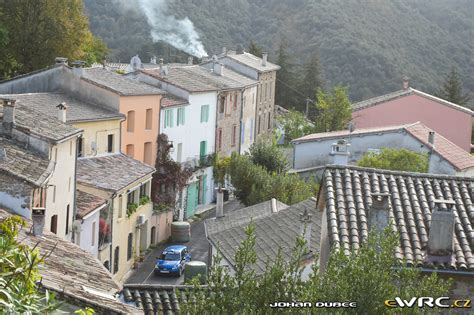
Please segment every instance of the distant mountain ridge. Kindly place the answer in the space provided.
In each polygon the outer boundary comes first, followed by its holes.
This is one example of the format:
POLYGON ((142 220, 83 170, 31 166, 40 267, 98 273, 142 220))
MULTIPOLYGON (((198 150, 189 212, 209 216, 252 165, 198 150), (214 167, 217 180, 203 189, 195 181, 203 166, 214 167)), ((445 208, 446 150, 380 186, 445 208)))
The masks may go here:
MULTIPOLYGON (((412 86, 431 94, 439 87, 453 65, 458 68, 466 92, 474 93, 474 18, 474 0, 392 0, 388 1, 368 0, 261 0, 257 1, 243 0, 182 0, 169 2, 169 11, 178 18, 189 17, 198 31, 206 49, 211 54, 220 53, 224 45, 232 50, 238 44, 248 45, 251 39, 258 43, 274 57, 282 37, 287 38, 295 71, 300 71, 300 66, 315 52, 319 53, 324 76, 329 86, 340 84, 349 86, 351 101, 357 101, 400 89, 403 74, 411 78, 412 86)), ((126 61, 137 52, 144 56, 163 48, 150 44, 149 30, 145 20, 136 12, 129 12, 125 15, 118 7, 115 0, 85 0, 92 31, 106 42, 112 50, 113 59, 126 61)))

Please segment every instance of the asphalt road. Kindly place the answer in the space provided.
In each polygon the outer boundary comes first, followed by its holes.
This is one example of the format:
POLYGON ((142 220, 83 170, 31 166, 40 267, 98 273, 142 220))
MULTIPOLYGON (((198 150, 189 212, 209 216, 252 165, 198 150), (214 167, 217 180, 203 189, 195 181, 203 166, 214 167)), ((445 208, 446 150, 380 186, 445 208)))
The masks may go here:
MULTIPOLYGON (((170 275, 155 275, 154 270, 156 259, 167 246, 182 244, 187 246, 191 254, 193 260, 203 261, 208 265, 208 256, 209 244, 205 235, 204 224, 204 220, 215 215, 215 208, 213 208, 205 213, 200 220, 191 223, 191 237, 189 242, 185 243, 169 243, 161 244, 151 251, 137 269, 133 270, 131 274, 127 279, 125 283, 128 284, 147 284, 170 285, 178 285, 184 283, 184 276, 179 277, 170 275)), ((234 200, 224 204, 224 212, 227 212, 242 208, 239 202, 234 200)))

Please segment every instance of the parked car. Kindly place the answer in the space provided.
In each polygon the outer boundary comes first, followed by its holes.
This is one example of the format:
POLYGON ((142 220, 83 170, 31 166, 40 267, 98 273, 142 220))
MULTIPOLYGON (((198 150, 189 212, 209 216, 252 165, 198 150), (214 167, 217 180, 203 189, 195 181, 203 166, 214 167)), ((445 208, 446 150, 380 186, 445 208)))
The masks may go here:
POLYGON ((156 262, 155 269, 155 274, 174 274, 178 276, 181 276, 185 268, 185 264, 191 260, 191 255, 189 252, 187 247, 182 245, 174 245, 166 248, 162 253, 160 257, 157 257, 158 261, 156 262))

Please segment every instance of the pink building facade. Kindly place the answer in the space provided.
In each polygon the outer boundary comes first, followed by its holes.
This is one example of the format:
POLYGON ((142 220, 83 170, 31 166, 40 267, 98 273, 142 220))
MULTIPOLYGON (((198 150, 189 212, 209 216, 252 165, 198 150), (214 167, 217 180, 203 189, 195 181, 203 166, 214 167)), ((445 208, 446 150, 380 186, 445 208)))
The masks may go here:
POLYGON ((413 123, 419 121, 442 135, 449 140, 465 150, 469 152, 471 145, 472 118, 473 114, 471 110, 443 100, 411 88, 353 104, 353 110, 352 117, 355 128, 368 128, 413 123))

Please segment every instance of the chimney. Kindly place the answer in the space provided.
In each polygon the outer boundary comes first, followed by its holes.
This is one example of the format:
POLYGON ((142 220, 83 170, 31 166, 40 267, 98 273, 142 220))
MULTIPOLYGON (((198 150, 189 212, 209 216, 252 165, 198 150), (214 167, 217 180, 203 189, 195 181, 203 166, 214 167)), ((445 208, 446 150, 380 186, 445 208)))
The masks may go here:
POLYGON ((225 66, 222 64, 218 62, 213 62, 213 72, 216 74, 220 76, 224 76, 224 70, 225 66))
POLYGON ((348 123, 348 129, 351 134, 355 129, 355 126, 353 122, 352 121, 348 123))
POLYGON ((160 70, 160 76, 166 76, 168 72, 167 66, 164 65, 164 61, 163 58, 160 58, 159 68, 160 70))
POLYGON ((368 218, 368 223, 369 231, 376 231, 380 233, 388 226, 389 222, 389 215, 391 206, 389 196, 390 198, 390 193, 371 193, 372 200, 372 204, 369 209, 368 218))
POLYGON ((262 55, 262 66, 264 66, 264 68, 267 64, 268 54, 267 52, 263 52, 262 55))
POLYGON ((244 52, 244 47, 242 45, 238 45, 236 50, 236 54, 243 54, 244 52))
POLYGON ((156 56, 152 56, 150 60, 151 65, 152 64, 156 64, 156 56))
POLYGON ((223 204, 224 206, 224 192, 225 188, 217 188, 216 209, 216 218, 219 218, 224 217, 223 204))
POLYGON ((55 60, 55 64, 58 65, 67 65, 67 60, 69 59, 62 57, 56 57, 55 60))
POLYGON ((193 65, 193 58, 194 57, 190 56, 188 58, 188 65, 193 65))
POLYGON ((434 199, 434 210, 431 215, 431 221, 429 230, 427 254, 431 256, 448 256, 452 254, 454 248, 453 244, 454 238, 455 217, 453 209, 456 203, 452 200, 434 199))
POLYGON ((331 149, 331 153, 334 157, 333 164, 340 165, 348 165, 350 153, 349 151, 349 147, 350 145, 346 140, 342 139, 337 142, 338 143, 333 143, 331 149))
POLYGON ((272 213, 274 213, 278 212, 278 210, 276 200, 277 199, 273 198, 271 200, 271 207, 272 213))
POLYGON ((77 60, 72 63, 71 64, 73 68, 73 73, 77 75, 78 77, 82 77, 83 75, 83 68, 85 64, 85 62, 83 61, 77 60))
POLYGON ((403 90, 408 90, 409 88, 409 78, 408 76, 404 76, 403 79, 403 90))
POLYGON ((205 63, 209 61, 209 57, 207 56, 203 56, 202 59, 202 63, 205 63))
POLYGON ((44 227, 45 223, 45 208, 33 208, 32 211, 33 231, 33 235, 38 236, 42 236, 43 234, 44 227))
POLYGON ((300 224, 301 222, 300 229, 300 234, 302 238, 306 241, 306 245, 308 250, 308 252, 310 252, 311 244, 312 221, 311 222, 312 214, 309 213, 307 209, 305 209, 303 213, 300 214, 300 224))
POLYGON ((222 49, 222 55, 224 55, 224 57, 227 53, 227 49, 228 48, 224 47, 222 49))
POLYGON ((434 142, 435 132, 433 131, 429 131, 428 137, 428 141, 431 146, 434 147, 434 142))
POLYGON ((15 125, 15 106, 16 100, 10 99, 2 99, 3 111, 2 128, 4 133, 10 134, 14 125, 15 125))
POLYGON ((67 106, 65 102, 63 102, 56 106, 56 107, 58 110, 58 120, 59 120, 64 123, 66 123, 67 119, 66 112, 67 114, 67 106))

